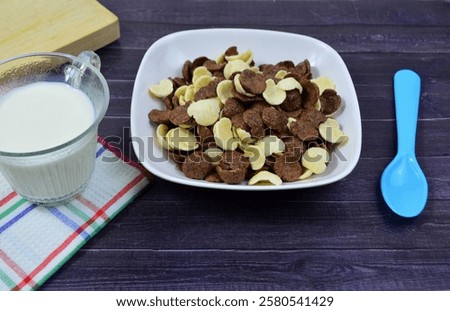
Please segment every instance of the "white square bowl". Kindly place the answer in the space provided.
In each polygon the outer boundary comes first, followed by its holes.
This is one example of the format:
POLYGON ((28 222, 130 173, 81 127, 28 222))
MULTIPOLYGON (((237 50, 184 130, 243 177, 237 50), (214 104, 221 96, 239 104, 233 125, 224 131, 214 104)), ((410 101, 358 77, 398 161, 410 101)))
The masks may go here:
POLYGON ((203 29, 173 33, 158 40, 148 49, 139 67, 133 91, 131 107, 131 134, 134 151, 142 165, 153 174, 167 180, 185 185, 209 188, 250 191, 296 189, 314 187, 336 182, 349 174, 355 167, 359 159, 362 141, 361 119, 357 97, 351 77, 343 60, 335 50, 323 42, 307 36, 282 32, 248 29, 203 29), (149 96, 148 90, 149 86, 169 77, 181 76, 181 70, 185 60, 193 60, 202 55, 214 60, 230 46, 237 46, 239 51, 243 52, 249 49, 253 51, 256 65, 267 63, 272 64, 285 60, 291 60, 296 64, 308 58, 312 68, 313 77, 326 76, 335 81, 337 93, 341 96, 343 105, 335 117, 341 125, 343 130, 349 137, 349 141, 332 153, 326 172, 301 181, 284 183, 278 186, 250 186, 246 184, 233 185, 209 182, 187 178, 168 157, 166 151, 159 146, 156 139, 156 125, 149 123, 148 114, 152 109, 163 109, 164 106, 162 102, 149 96))

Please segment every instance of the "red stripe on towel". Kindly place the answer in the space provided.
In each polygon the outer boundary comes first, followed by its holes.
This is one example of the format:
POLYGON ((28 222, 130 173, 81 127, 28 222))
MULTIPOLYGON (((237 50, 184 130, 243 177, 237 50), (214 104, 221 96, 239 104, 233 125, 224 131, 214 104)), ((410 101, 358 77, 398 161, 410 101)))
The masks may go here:
POLYGON ((12 192, 9 194, 1 200, 0 201, 0 208, 11 200, 15 197, 16 197, 17 193, 16 192, 12 192))
POLYGON ((19 290, 21 289, 33 280, 34 277, 39 273, 57 256, 79 235, 79 233, 86 229, 90 225, 98 218, 105 213, 105 211, 115 203, 142 180, 146 177, 141 174, 138 176, 129 183, 109 201, 100 209, 87 221, 76 231, 73 233, 58 247, 46 258, 27 276, 15 287, 14 286, 13 290, 19 290))
MULTIPOLYGON (((30 286, 34 286, 37 284, 31 279, 28 280, 28 277, 26 273, 26 272, 21 269, 7 254, 0 249, 0 259, 5 262, 7 266, 11 268, 17 275, 25 280, 26 279, 27 279, 27 283, 26 284, 30 283, 30 286)), ((13 290, 17 290, 15 287, 13 290)))
MULTIPOLYGON (((75 198, 78 200, 78 201, 87 207, 95 213, 99 211, 101 209, 95 205, 95 204, 83 197, 83 196, 80 195, 75 198)), ((104 213, 102 213, 100 217, 107 221, 109 220, 109 217, 104 213)))

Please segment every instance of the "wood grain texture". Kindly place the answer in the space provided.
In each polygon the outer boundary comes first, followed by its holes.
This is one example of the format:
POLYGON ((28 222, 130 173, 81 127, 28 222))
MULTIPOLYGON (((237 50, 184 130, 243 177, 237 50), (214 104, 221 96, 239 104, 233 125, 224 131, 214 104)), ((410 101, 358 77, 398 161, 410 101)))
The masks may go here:
POLYGON ((450 290, 450 148, 450 74, 450 3, 441 1, 275 1, 189 0, 185 1, 103 0, 102 4, 120 17, 122 36, 120 40, 98 51, 102 59, 102 69, 111 87, 111 106, 100 128, 100 134, 116 145, 128 156, 135 159, 130 142, 129 115, 133 84, 142 57, 151 44, 166 34, 189 29, 224 27, 241 27, 277 30, 309 35, 324 41, 337 50, 345 61, 355 84, 360 106, 363 131, 363 146, 360 160, 353 173, 337 183, 312 189, 259 193, 230 192, 189 187, 172 183, 156 178, 151 186, 92 239, 40 289, 47 290, 400 290, 450 290), (429 181, 429 200, 423 213, 415 219, 403 219, 393 214, 384 203, 380 191, 379 180, 383 169, 394 155, 396 148, 396 130, 392 83, 392 76, 399 68, 411 68, 422 76, 422 90, 417 133, 417 155, 429 181))
POLYGON ((120 17, 122 21, 153 22, 165 24, 199 25, 199 24, 215 26, 230 23, 237 23, 256 26, 271 25, 281 26, 286 25, 309 25, 332 26, 338 24, 345 24, 356 25, 360 24, 402 26, 437 25, 450 26, 449 14, 450 4, 443 1, 399 1, 393 2, 389 0, 373 1, 294 1, 214 1, 178 0, 148 4, 140 0, 131 0, 126 2, 114 1, 100 1, 114 12, 120 12, 120 17), (274 13, 283 13, 283 15, 274 13))
POLYGON ((114 41, 120 36, 118 18, 95 0, 71 1, 24 0, 26 1, 0 1, 0 60, 24 53, 39 52, 63 52, 78 55, 81 51, 98 49, 114 41))
POLYGON ((430 256, 430 250, 311 250, 250 252, 246 251, 225 251, 210 249, 212 250, 180 251, 127 250, 119 251, 80 251, 72 262, 63 267, 51 285, 43 285, 47 289, 71 289, 102 288, 108 290, 263 290, 384 290, 388 288, 401 288, 413 290, 434 290, 449 289, 448 282, 450 275, 448 263, 450 259, 448 252, 440 250, 431 250, 434 256, 430 256), (101 255, 108 258, 108 266, 98 260, 101 255), (120 263, 126 261, 133 264, 125 270, 120 263))
MULTIPOLYGON (((418 52, 443 53, 449 52, 450 47, 447 43, 450 35, 450 30, 448 26, 425 26, 418 28, 412 33, 409 26, 361 25, 338 25, 327 28, 322 25, 306 25, 302 26, 294 25, 284 25, 280 26, 270 24, 257 27, 246 24, 228 24, 215 25, 215 27, 242 28, 253 28, 283 31, 311 36, 330 44, 340 52, 397 52, 413 54, 418 52)), ((199 24, 191 25, 175 24, 163 24, 155 22, 139 22, 121 21, 122 40, 119 45, 124 48, 137 49, 148 48, 156 40, 161 37, 174 32, 202 28, 210 28, 199 24)), ((118 44, 114 44, 110 47, 114 47, 118 44)))

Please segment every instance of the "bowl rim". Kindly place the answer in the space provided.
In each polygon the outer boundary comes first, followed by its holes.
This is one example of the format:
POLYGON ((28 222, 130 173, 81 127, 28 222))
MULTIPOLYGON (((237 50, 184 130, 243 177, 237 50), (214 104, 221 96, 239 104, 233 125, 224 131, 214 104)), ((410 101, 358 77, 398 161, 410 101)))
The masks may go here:
MULTIPOLYGON (((359 119, 355 121, 356 129, 356 133, 352 138, 356 145, 356 152, 343 170, 335 175, 325 179, 317 180, 308 179, 303 181, 289 182, 284 182, 280 185, 260 186, 251 186, 247 184, 239 184, 235 185, 222 183, 214 183, 201 180, 191 179, 187 177, 183 178, 166 173, 158 169, 157 165, 153 165, 147 160, 141 161, 139 158, 139 145, 136 141, 132 139, 133 150, 138 158, 141 165, 154 175, 163 179, 179 184, 195 187, 229 190, 250 191, 262 191, 285 190, 311 188, 330 184, 338 181, 349 175, 355 168, 360 158, 362 143, 362 128, 359 104, 354 84, 346 65, 339 53, 326 43, 318 39, 305 35, 294 33, 270 30, 239 28, 213 28, 209 29, 200 29, 179 31, 163 36, 152 44, 146 52, 139 66, 133 88, 130 115, 130 134, 133 138, 137 127, 135 115, 138 103, 136 97, 140 79, 144 73, 143 67, 147 64, 152 52, 162 45, 171 40, 175 40, 179 37, 190 35, 194 35, 199 36, 207 34, 216 33, 226 34, 230 33, 267 34, 290 37, 296 40, 306 40, 324 48, 331 53, 340 61, 343 68, 351 83, 351 94, 355 103, 353 109, 359 119)), ((174 163, 174 169, 177 169, 174 163)))

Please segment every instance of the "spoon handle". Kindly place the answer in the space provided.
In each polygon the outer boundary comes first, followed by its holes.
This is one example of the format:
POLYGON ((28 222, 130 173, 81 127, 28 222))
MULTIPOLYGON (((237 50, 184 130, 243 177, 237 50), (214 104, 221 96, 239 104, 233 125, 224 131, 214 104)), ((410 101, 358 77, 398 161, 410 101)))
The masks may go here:
POLYGON ((420 77, 413 71, 406 69, 404 69, 397 72, 394 76, 394 87, 398 141, 398 153, 406 153, 415 154, 415 142, 420 92, 420 77))

